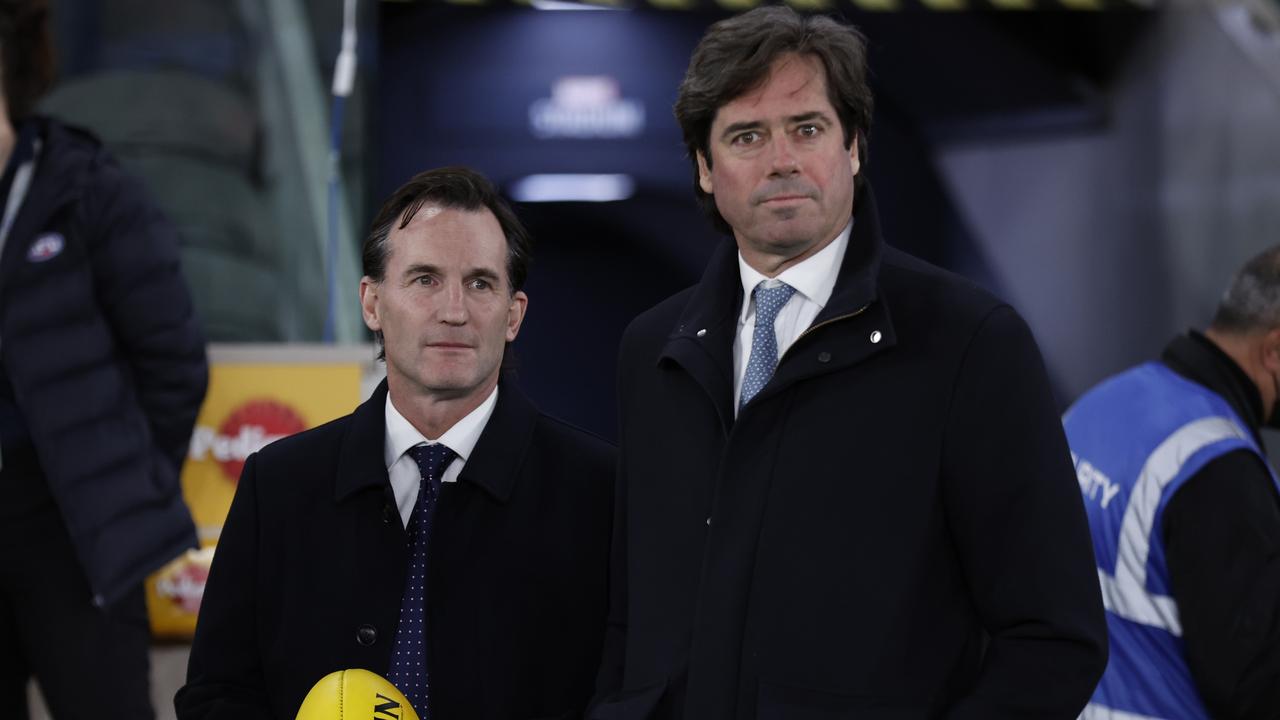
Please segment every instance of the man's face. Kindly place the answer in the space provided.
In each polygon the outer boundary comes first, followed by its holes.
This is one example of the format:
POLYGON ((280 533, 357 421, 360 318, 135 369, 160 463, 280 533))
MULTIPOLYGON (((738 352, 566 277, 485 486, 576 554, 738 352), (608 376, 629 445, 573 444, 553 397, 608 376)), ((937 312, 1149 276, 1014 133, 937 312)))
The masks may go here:
POLYGON ((826 246, 845 227, 852 213, 853 179, 859 169, 856 139, 845 149, 841 123, 828 98, 826 71, 817 57, 788 54, 776 59, 764 84, 720 107, 711 126, 708 146, 712 163, 700 153, 697 157, 701 189, 714 197, 719 212, 732 228, 740 250, 749 264, 761 271, 800 261, 826 246))
POLYGON ((363 318, 370 329, 383 332, 389 386, 393 392, 438 399, 469 398, 481 400, 497 382, 505 343, 516 339, 528 300, 523 292, 511 293, 506 271, 507 244, 499 222, 488 209, 472 212, 425 204, 406 227, 393 226, 388 238, 388 256, 383 281, 362 278, 360 289, 363 318))

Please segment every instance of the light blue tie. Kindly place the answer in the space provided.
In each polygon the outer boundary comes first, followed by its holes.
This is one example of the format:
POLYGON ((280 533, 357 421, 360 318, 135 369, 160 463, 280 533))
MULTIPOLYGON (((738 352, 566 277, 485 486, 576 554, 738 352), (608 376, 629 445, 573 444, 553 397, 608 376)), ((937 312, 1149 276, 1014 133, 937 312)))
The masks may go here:
POLYGON ((745 406, 767 383, 771 377, 778 361, 778 350, 774 324, 778 314, 795 292, 795 288, 784 283, 771 287, 765 287, 763 281, 752 291, 755 302, 755 323, 750 354, 742 384, 739 408, 745 406))

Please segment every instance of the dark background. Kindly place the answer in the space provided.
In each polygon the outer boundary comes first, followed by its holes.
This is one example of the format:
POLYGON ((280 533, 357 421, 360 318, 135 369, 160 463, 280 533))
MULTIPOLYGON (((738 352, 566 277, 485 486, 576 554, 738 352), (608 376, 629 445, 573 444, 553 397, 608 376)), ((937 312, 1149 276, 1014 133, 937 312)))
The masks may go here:
MULTIPOLYGON (((617 342, 631 317, 697 280, 718 237, 693 201, 692 173, 671 108, 690 53, 708 24, 729 15, 714 11, 542 11, 518 7, 469 8, 430 3, 383 3, 380 8, 374 113, 374 205, 418 170, 452 163, 475 167, 508 191, 521 177, 539 173, 625 173, 634 179, 637 191, 627 200, 604 203, 564 202, 515 204, 537 242, 529 281, 530 311, 516 346, 522 385, 545 410, 611 438, 615 435, 613 371, 617 342), (643 102, 646 126, 637 137, 625 139, 540 139, 530 130, 529 105, 549 95, 557 78, 576 75, 609 76, 617 82, 622 97, 643 102)), ((876 109, 865 172, 874 187, 889 244, 971 277, 999 294, 1002 290, 938 176, 933 150, 940 144, 1012 137, 1096 132, 1108 122, 1104 91, 1147 22, 1148 13, 1132 7, 1104 12, 1033 11, 845 13, 868 36, 876 109)))

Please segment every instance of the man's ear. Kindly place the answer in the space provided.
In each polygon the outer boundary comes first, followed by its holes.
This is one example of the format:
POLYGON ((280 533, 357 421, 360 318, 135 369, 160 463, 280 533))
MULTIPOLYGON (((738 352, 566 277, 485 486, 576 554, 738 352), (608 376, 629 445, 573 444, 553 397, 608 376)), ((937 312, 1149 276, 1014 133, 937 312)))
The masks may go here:
POLYGON ((704 154, 702 151, 696 151, 696 159, 698 167, 699 177, 698 179, 700 188, 706 193, 710 195, 714 193, 710 167, 704 154))
POLYGON ((1265 332, 1262 342, 1262 361, 1264 366, 1269 372, 1276 373, 1280 373, 1280 328, 1274 328, 1265 332))
POLYGON ((860 170, 859 143, 859 137, 856 131, 850 145, 850 159, 852 175, 856 177, 860 170))
POLYGON ((359 294, 363 320, 368 328, 376 333, 382 330, 378 313, 378 307, 377 302, 380 283, 365 275, 361 280, 359 288, 359 294))
POLYGON ((517 336, 527 309, 528 299, 527 295, 522 291, 517 291, 512 297, 509 307, 506 335, 505 337, 507 342, 513 342, 517 336))

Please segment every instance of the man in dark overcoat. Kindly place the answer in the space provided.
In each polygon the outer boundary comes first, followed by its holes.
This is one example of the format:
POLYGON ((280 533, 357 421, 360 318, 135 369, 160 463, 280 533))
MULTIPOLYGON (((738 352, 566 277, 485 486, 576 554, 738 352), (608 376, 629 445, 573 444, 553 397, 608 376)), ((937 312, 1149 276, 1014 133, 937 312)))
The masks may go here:
POLYGON ((387 677, 406 695, 421 717, 488 719, 580 717, 590 696, 602 646, 615 453, 610 444, 540 412, 502 372, 504 350, 520 329, 528 299, 523 291, 530 239, 490 182, 466 168, 442 168, 417 175, 386 201, 364 244, 360 295, 364 320, 383 344, 388 378, 353 414, 273 444, 248 458, 212 564, 184 687, 175 700, 179 719, 292 719, 312 684, 333 671, 359 667, 387 677))
POLYGON ((700 283, 639 316, 625 333, 620 352, 620 456, 609 631, 592 718, 750 719, 919 718, 1072 720, 1083 707, 1106 663, 1106 631, 1081 500, 1042 361, 1027 326, 1013 309, 970 282, 892 249, 883 241, 870 186, 861 176, 871 112, 863 37, 833 20, 774 6, 714 24, 695 50, 675 106, 693 165, 696 192, 716 224, 734 237, 717 249, 700 283))

